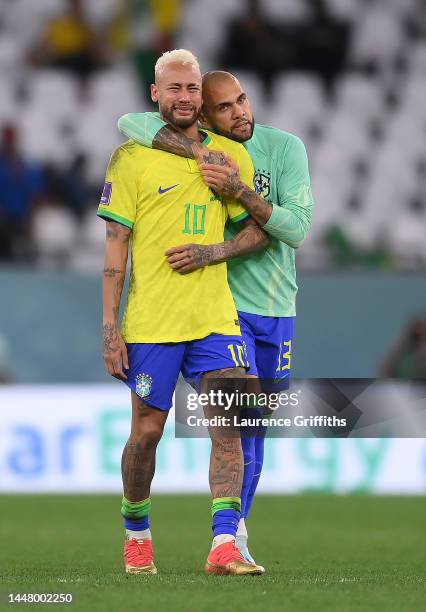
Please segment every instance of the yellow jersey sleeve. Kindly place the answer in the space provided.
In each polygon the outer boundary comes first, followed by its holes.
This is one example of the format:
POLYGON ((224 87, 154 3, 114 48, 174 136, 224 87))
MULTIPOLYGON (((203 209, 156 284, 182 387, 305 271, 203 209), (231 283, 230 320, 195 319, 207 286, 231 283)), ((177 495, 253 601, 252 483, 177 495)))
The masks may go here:
MULTIPOLYGON (((238 165, 240 172, 240 180, 253 190, 254 168, 252 160, 246 149, 242 145, 238 145, 232 152, 231 156, 238 165)), ((232 222, 238 222, 247 218, 249 215, 243 206, 234 198, 226 198, 224 202, 226 206, 229 218, 232 222)))
POLYGON ((97 213, 101 218, 118 222, 132 229, 136 218, 136 209, 138 197, 138 182, 134 159, 129 150, 126 144, 117 149, 111 157, 106 174, 106 178, 100 202, 97 213))

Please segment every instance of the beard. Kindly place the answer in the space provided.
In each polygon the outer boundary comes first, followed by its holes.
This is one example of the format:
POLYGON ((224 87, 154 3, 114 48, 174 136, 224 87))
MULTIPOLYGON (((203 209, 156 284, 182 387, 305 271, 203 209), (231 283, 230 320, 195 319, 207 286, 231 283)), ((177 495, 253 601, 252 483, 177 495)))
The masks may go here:
POLYGON ((163 120, 175 127, 180 128, 188 128, 197 122, 201 109, 200 107, 198 110, 196 106, 191 105, 186 108, 192 110, 192 114, 185 117, 176 117, 175 114, 176 108, 175 106, 167 107, 168 108, 163 107, 159 109, 163 120))
POLYGON ((248 132, 244 135, 234 131, 235 128, 231 128, 231 130, 225 130, 221 129, 217 126, 212 123, 212 127, 214 132, 218 134, 226 137, 234 141, 241 143, 245 142, 251 139, 253 135, 255 124, 255 120, 252 116, 252 120, 248 122, 250 128, 248 132))

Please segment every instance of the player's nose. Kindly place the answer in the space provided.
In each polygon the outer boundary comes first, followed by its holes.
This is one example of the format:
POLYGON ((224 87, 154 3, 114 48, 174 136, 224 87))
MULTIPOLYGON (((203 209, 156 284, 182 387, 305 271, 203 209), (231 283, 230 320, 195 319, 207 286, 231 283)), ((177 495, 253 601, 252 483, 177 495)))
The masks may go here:
POLYGON ((234 118, 238 119, 241 118, 245 118, 246 114, 246 110, 239 105, 237 104, 236 103, 233 107, 233 114, 234 118))
POLYGON ((183 89, 180 91, 179 100, 179 101, 186 102, 186 101, 190 101, 190 92, 187 90, 183 89))

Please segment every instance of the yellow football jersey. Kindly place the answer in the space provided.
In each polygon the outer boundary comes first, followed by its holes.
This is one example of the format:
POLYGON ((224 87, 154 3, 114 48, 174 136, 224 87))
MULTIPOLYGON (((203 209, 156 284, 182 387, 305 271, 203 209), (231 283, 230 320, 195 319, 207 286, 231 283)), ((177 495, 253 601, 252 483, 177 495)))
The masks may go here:
MULTIPOLYGON (((130 140, 114 152, 108 168, 105 185, 98 211, 100 217, 122 223, 132 229, 131 242, 131 275, 126 307, 122 325, 122 334, 125 341, 131 343, 161 343, 187 341, 202 338, 212 333, 240 335, 237 313, 227 280, 227 268, 225 263, 211 265, 182 276, 168 265, 165 253, 170 247, 190 243, 206 245, 224 241, 224 227, 227 220, 239 221, 247 217, 246 211, 232 198, 220 198, 206 186, 195 161, 165 152, 146 148, 130 140)), ((242 181, 252 187, 254 171, 251 159, 242 145, 209 132, 204 144, 213 149, 226 151, 239 166, 242 181)))

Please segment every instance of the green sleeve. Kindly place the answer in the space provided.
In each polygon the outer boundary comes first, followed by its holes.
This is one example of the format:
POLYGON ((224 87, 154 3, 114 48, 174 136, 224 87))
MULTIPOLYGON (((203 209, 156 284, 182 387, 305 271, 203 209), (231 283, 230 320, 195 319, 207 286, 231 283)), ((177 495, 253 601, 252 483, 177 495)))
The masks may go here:
POLYGON ((143 113, 129 113, 121 116, 118 122, 118 128, 123 135, 146 147, 152 148, 152 143, 154 138, 160 129, 166 125, 166 124, 160 117, 159 113, 149 112, 143 113))
POLYGON ((310 181, 308 162, 305 146, 301 140, 294 136, 288 144, 283 156, 284 162, 278 187, 279 197, 279 204, 273 204, 272 214, 263 229, 276 238, 294 248, 300 246, 304 239, 310 226, 313 206, 313 200, 310 181))

